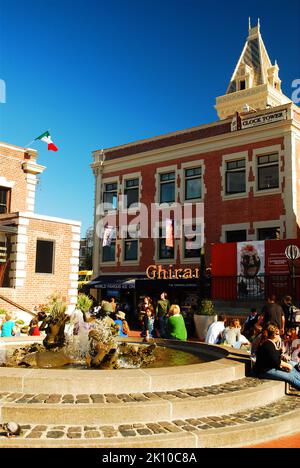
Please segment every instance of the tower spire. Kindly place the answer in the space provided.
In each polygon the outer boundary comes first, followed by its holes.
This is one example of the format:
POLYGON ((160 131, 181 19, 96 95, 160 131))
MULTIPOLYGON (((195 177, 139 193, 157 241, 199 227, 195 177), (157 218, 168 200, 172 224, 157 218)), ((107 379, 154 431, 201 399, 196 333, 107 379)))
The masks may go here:
POLYGON ((281 81, 278 75, 279 68, 276 61, 273 67, 261 35, 260 26, 260 18, 257 19, 257 26, 252 25, 251 17, 249 17, 249 34, 242 52, 235 68, 225 95, 217 98, 216 108, 219 116, 221 119, 235 114, 235 112, 243 112, 246 104, 254 109, 265 109, 269 103, 274 106, 284 104, 291 101, 281 92, 281 81))

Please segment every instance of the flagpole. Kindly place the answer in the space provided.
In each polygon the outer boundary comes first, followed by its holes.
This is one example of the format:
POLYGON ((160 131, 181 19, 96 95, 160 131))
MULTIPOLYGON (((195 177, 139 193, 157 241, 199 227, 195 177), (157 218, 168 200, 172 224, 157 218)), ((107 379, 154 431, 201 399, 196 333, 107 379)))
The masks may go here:
POLYGON ((26 148, 27 148, 35 142, 35 140, 32 140, 32 141, 28 143, 28 144, 23 147, 26 148))
MULTIPOLYGON (((23 147, 26 148, 27 148, 34 143, 37 139, 35 139, 33 140, 23 147)), ((50 134, 51 129, 47 129, 49 130, 45 130, 47 131, 43 133, 49 132, 50 134)))

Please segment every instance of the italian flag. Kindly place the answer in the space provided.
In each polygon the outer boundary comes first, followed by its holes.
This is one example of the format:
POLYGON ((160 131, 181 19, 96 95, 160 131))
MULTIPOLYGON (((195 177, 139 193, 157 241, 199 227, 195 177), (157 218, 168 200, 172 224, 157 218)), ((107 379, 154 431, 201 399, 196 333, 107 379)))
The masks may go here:
POLYGON ((49 131, 47 131, 41 135, 34 140, 40 140, 48 144, 48 150, 57 151, 58 151, 58 149, 51 139, 51 135, 50 135, 49 131))

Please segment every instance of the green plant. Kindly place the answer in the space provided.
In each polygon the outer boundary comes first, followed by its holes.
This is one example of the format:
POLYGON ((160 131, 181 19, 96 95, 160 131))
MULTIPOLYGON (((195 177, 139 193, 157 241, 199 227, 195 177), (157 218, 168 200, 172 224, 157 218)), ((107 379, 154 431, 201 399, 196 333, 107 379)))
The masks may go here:
POLYGON ((19 319, 20 320, 16 320, 15 322, 17 325, 21 325, 21 326, 25 324, 25 322, 23 320, 19 319))
POLYGON ((84 313, 86 313, 92 308, 93 302, 87 295, 83 294, 79 294, 77 301, 76 308, 80 310, 84 313))
POLYGON ((196 315, 202 315, 211 316, 215 315, 215 311, 213 302, 211 300, 205 299, 206 300, 202 300, 200 308, 200 310, 196 312, 196 315))
POLYGON ((2 309, 0 309, 0 315, 4 315, 8 312, 6 310, 2 309))
POLYGON ((65 298, 59 293, 54 293, 48 298, 48 302, 45 306, 45 311, 50 315, 53 320, 62 320, 65 315, 66 310, 67 308, 67 304, 65 298))

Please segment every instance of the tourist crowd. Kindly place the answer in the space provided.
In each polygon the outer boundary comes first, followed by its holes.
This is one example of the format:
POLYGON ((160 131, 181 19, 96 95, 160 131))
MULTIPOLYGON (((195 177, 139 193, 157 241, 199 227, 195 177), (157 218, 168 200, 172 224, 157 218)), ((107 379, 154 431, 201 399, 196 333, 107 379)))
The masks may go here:
POLYGON ((282 303, 278 303, 275 296, 270 296, 260 313, 256 308, 252 309, 242 328, 239 320, 235 319, 231 320, 228 326, 226 326, 226 317, 221 315, 209 328, 206 337, 206 343, 211 344, 223 344, 239 349, 246 347, 251 353, 251 359, 255 363, 254 368, 257 376, 262 378, 285 381, 298 390, 300 389, 300 336, 299 323, 296 317, 296 309, 293 305, 291 296, 284 296, 282 303))

